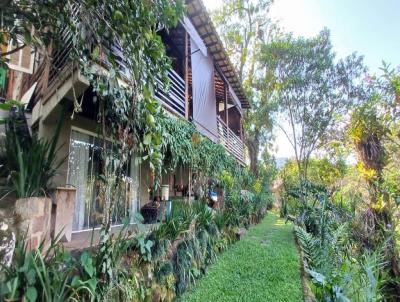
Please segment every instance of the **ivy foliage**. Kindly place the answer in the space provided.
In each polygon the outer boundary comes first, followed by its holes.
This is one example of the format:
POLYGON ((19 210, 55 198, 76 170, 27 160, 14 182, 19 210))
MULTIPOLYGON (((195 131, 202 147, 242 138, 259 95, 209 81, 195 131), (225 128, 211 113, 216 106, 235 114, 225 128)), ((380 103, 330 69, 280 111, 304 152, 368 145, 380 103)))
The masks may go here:
MULTIPOLYGON (((156 122, 162 114, 161 106, 154 98, 154 93, 157 88, 169 86, 167 74, 170 67, 170 60, 166 55, 164 46, 158 32, 175 26, 184 13, 184 1, 157 0, 150 2, 141 0, 125 1, 93 0, 43 1, 19 1, 9 0, 1 4, 4 18, 0 35, 0 43, 6 43, 10 38, 14 41, 18 41, 16 48, 27 45, 37 49, 51 65, 55 60, 52 56, 61 50, 69 56, 69 60, 76 64, 97 95, 93 101, 100 103, 99 121, 102 125, 101 136, 113 138, 121 143, 119 169, 123 166, 131 153, 137 151, 150 161, 151 167, 159 173, 162 161, 161 148, 162 128, 156 122)), ((81 111, 81 103, 76 99, 74 103, 75 112, 81 111)), ((0 53, 1 60, 5 59, 5 53, 0 53)))
POLYGON ((165 48, 157 32, 175 26, 183 14, 183 1, 170 2, 162 0, 152 4, 140 1, 93 1, 84 4, 79 3, 78 23, 68 22, 75 38, 75 52, 71 54, 79 63, 82 72, 89 80, 100 99, 104 104, 102 113, 103 123, 107 123, 107 129, 113 137, 122 142, 122 150, 123 159, 127 159, 126 153, 137 151, 149 160, 151 168, 157 172, 161 170, 162 157, 161 152, 161 139, 163 132, 161 125, 155 122, 164 116, 159 102, 154 99, 154 91, 168 85, 167 73, 170 68, 170 60, 165 53, 165 48), (99 71, 97 63, 103 59, 106 55, 105 61, 109 68, 107 72, 99 71), (114 46, 120 47, 124 64, 120 63, 121 57, 109 49, 114 46), (95 27, 92 20, 99 20, 95 27), (125 83, 120 82, 123 78, 125 83))
POLYGON ((159 121, 159 125, 163 130, 163 134, 161 140, 161 151, 163 158, 163 167, 168 170, 172 170, 181 165, 189 165, 195 173, 200 173, 208 177, 214 178, 218 178, 224 171, 228 171, 233 174, 237 174, 241 169, 233 157, 228 154, 222 145, 214 143, 208 138, 199 133, 193 124, 178 118, 171 118, 165 115, 159 121))
MULTIPOLYGON (((9 1, 4 9, 6 15, 14 15, 13 20, 6 18, 4 22, 4 30, 10 38, 23 37, 23 41, 42 52, 50 63, 57 51, 69 47, 69 60, 76 64, 96 94, 92 101, 99 104, 98 120, 101 125, 100 135, 108 137, 119 143, 118 157, 113 154, 112 158, 118 158, 118 164, 113 163, 113 167, 103 173, 118 176, 122 168, 133 152, 142 155, 142 160, 148 160, 156 175, 155 186, 159 186, 159 177, 163 169, 173 169, 181 165, 190 165, 194 172, 200 172, 208 177, 214 177, 228 169, 233 175, 237 166, 233 158, 227 155, 223 147, 212 142, 198 133, 193 125, 185 121, 167 116, 154 96, 155 90, 168 88, 168 72, 170 68, 170 59, 166 56, 165 47, 158 32, 175 26, 184 13, 184 4, 182 0, 176 1, 160 0, 149 2, 140 0, 124 1, 90 0, 48 1, 44 0, 39 2, 23 1, 9 1), (120 52, 110 51, 118 47, 120 52), (46 30, 39 25, 44 23, 46 30), (29 31, 33 26, 36 31, 29 31)), ((77 98, 74 103, 74 112, 81 112, 81 104, 77 98)), ((107 157, 112 150, 103 150, 103 156, 107 157)), ((2 40, 7 40, 3 33, 2 40)))

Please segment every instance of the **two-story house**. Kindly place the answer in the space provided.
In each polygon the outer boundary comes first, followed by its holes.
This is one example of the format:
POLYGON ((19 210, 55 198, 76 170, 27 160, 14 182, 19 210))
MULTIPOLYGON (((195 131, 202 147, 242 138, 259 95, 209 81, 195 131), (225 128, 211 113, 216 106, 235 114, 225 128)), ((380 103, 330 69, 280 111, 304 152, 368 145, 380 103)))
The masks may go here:
MULTIPOLYGON (((57 121, 60 102, 70 103, 71 112, 74 95, 82 101, 82 111, 74 115, 72 120, 68 114, 63 125, 60 142, 60 157, 68 156, 54 182, 60 187, 72 187, 76 189, 75 199, 71 221, 72 238, 99 226, 104 209, 96 200, 96 180, 101 168, 100 142, 97 136, 96 112, 92 101, 94 94, 86 79, 81 75, 78 68, 69 60, 68 33, 65 33, 66 46, 53 51, 51 65, 41 62, 34 54, 19 52, 19 61, 10 62, 8 74, 8 85, 4 85, 3 91, 6 96, 24 100, 31 113, 30 124, 33 132, 37 132, 40 137, 48 137, 53 131, 57 121), (30 68, 18 68, 23 62, 30 68)), ((222 144, 231 155, 242 165, 246 164, 242 122, 242 111, 249 106, 243 88, 206 10, 201 0, 187 0, 187 14, 176 27, 160 34, 172 63, 172 68, 169 73, 170 87, 168 91, 157 90, 156 97, 171 115, 183 118, 195 124, 199 131, 216 143, 222 144)), ((147 163, 138 164, 131 159, 125 193, 119 202, 112 219, 117 226, 127 214, 137 211, 150 200, 151 174, 147 163)), ((178 187, 187 185, 190 180, 190 169, 182 167, 164 178, 164 183, 169 184, 172 197, 182 195, 178 187)), ((121 51, 116 44, 110 48, 117 56, 121 52, 120 68, 124 71, 124 62, 121 51)))

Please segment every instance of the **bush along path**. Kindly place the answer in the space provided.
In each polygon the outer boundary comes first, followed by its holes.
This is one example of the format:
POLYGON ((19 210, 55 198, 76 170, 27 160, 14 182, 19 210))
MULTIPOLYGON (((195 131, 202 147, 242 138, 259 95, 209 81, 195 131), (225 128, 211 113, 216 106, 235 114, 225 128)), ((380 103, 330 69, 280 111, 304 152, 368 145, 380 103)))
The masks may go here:
POLYGON ((275 214, 269 213, 260 224, 251 228, 247 234, 218 258, 217 262, 210 267, 205 277, 199 280, 195 286, 181 297, 180 302, 240 302, 254 302, 303 301, 303 292, 301 284, 299 255, 295 243, 292 224, 287 224, 275 214))

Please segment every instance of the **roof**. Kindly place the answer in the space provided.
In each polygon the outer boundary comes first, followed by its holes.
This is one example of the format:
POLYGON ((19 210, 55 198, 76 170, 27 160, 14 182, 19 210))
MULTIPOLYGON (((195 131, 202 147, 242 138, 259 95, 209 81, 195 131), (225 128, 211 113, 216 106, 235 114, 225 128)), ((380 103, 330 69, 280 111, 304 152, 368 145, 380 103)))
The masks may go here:
POLYGON ((187 8, 187 14, 198 33, 207 47, 209 52, 212 56, 216 65, 228 82, 241 102, 242 108, 249 108, 250 106, 242 85, 240 81, 237 73, 231 62, 222 42, 202 1, 203 0, 186 0, 187 8))

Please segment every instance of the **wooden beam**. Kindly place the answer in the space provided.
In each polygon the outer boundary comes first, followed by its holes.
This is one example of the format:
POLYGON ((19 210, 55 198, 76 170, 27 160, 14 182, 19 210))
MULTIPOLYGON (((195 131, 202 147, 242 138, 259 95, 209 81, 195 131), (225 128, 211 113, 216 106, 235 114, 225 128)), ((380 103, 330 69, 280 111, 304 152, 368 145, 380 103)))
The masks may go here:
POLYGON ((201 17, 199 16, 204 15, 204 11, 200 9, 197 10, 191 13, 188 13, 188 15, 189 15, 191 19, 193 19, 197 17, 201 17))
MULTIPOLYGON (((228 90, 225 84, 224 86, 224 103, 225 123, 227 128, 229 129, 229 122, 228 105, 228 90)), ((227 141, 229 141, 229 131, 227 131, 228 135, 227 141)))
POLYGON ((209 37, 214 37, 215 35, 215 33, 213 32, 206 32, 205 34, 201 35, 201 37, 203 40, 209 37))
MULTIPOLYGON (((207 43, 209 44, 205 43, 208 48, 214 47, 216 46, 220 46, 220 44, 217 40, 216 42, 214 41, 211 43, 207 43)), ((221 51, 219 51, 214 54, 217 54, 219 52, 221 51)))
POLYGON ((243 119, 241 115, 241 113, 239 118, 240 126, 240 138, 243 143, 244 136, 243 129, 243 119))
POLYGON ((225 117, 225 121, 227 129, 227 134, 226 145, 228 150, 230 150, 229 137, 229 122, 228 105, 228 91, 226 83, 225 82, 224 89, 224 103, 225 117))

